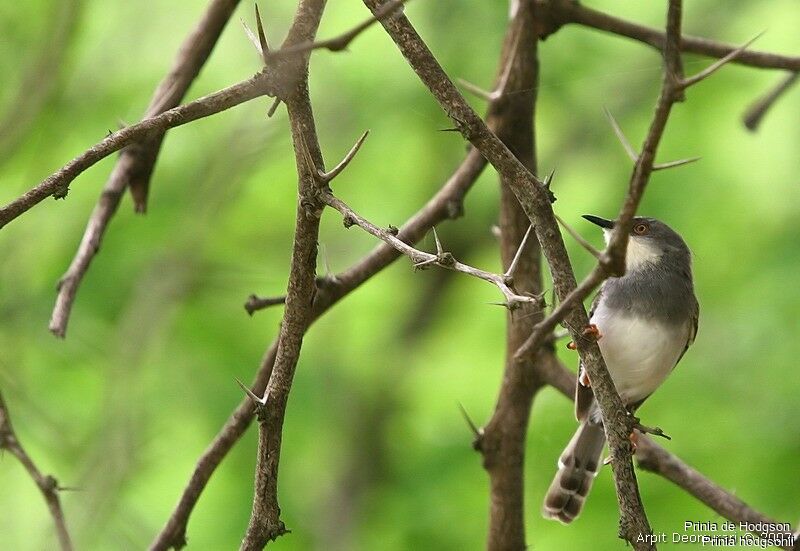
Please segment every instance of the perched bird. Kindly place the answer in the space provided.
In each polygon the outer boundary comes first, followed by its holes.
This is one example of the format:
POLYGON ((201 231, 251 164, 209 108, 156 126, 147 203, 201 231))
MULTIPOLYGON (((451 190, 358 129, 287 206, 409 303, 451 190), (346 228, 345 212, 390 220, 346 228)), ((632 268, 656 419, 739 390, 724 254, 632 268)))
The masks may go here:
MULTIPOLYGON (((610 374, 625 406, 632 413, 658 388, 682 357, 696 336, 699 314, 699 305, 694 293, 690 250, 680 235, 664 223, 653 218, 635 217, 632 223, 626 257, 626 272, 622 277, 606 279, 594 300, 590 312, 590 324, 586 331, 594 333, 610 374)), ((587 374, 581 365, 576 390, 575 404, 579 427, 561 455, 558 464, 558 471, 545 497, 543 508, 543 517, 569 523, 578 516, 599 469, 601 454, 605 444, 605 435, 599 408, 593 395, 587 374)), ((607 244, 611 236, 614 222, 592 215, 584 215, 586 219, 602 228, 607 244)))

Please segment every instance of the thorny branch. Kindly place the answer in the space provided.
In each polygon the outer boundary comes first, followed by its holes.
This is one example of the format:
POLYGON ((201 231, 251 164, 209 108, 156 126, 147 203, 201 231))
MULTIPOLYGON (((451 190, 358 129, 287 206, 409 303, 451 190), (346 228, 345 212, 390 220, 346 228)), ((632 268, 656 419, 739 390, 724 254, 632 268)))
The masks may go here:
POLYGON ((48 197, 65 198, 72 181, 84 171, 106 157, 127 146, 147 138, 153 134, 210 116, 260 96, 275 95, 278 91, 276 76, 272 71, 263 71, 248 79, 226 88, 114 132, 68 163, 17 199, 0 208, 0 229, 48 197))
MULTIPOLYGON (((541 296, 527 296, 516 293, 509 283, 511 274, 495 274, 462 263, 455 259, 452 254, 444 250, 433 228, 437 249, 436 254, 425 252, 415 248, 399 239, 389 231, 377 226, 358 214, 342 201, 330 193, 324 193, 321 197, 323 202, 341 213, 346 227, 357 225, 365 231, 387 243, 411 259, 414 263, 414 268, 422 268, 432 265, 457 271, 493 284, 504 294, 505 302, 501 304, 512 310, 516 309, 525 304, 541 306, 541 296)), ((520 247, 525 247, 523 242, 520 247)))
MULTIPOLYGON (((481 152, 472 151, 448 184, 440 192, 398 235, 398 241, 413 243, 440 220, 460 214, 463 195, 485 165, 484 153, 497 168, 507 185, 514 189, 527 213, 535 224, 537 235, 551 264, 559 293, 564 314, 571 318, 567 321, 580 320, 582 308, 577 293, 583 293, 582 286, 575 289, 575 282, 559 237, 554 237, 557 227, 549 203, 549 195, 543 195, 544 187, 536 178, 508 158, 508 150, 499 147, 495 137, 482 126, 482 121, 462 105, 463 99, 454 90, 448 78, 441 72, 443 86, 432 90, 440 101, 457 100, 448 111, 460 131, 478 147, 481 152), (521 190, 523 184, 529 186, 534 192, 521 190), (575 303, 569 313, 570 302, 575 303)), ((51 194, 61 198, 65 195, 70 182, 81 172, 102 158, 127 145, 145 140, 170 128, 220 111, 261 95, 283 95, 286 89, 281 89, 268 68, 251 79, 181 107, 174 109, 113 134, 20 198, 0 209, 0 228, 51 194)), ((185 530, 188 517, 201 492, 215 468, 249 425, 254 407, 250 399, 245 399, 201 458, 189 483, 172 517, 153 545, 153 549, 163 549, 169 546, 180 547, 185 541, 185 530)), ((550 28, 539 32, 544 37, 563 23, 574 22, 631 37, 659 48, 670 49, 670 32, 664 33, 617 19, 570 2, 536 2, 537 7, 550 18, 550 28)), ((324 286, 320 286, 320 278, 316 283, 316 296, 309 310, 294 317, 304 322, 291 329, 291 341, 303 336, 310 323, 337 301, 396 258, 398 253, 387 245, 381 245, 360 263, 324 286)), ((406 19, 398 14, 399 25, 394 21, 382 21, 396 40, 402 49, 409 46, 423 46, 409 62, 430 87, 427 71, 440 69, 406 19)), ((296 54, 319 48, 341 49, 374 21, 390 15, 402 2, 386 2, 377 8, 375 0, 364 0, 375 12, 371 20, 336 39, 314 43, 313 38, 288 40, 282 56, 291 52, 287 47, 296 44, 296 54)), ((262 394, 272 372, 273 364, 281 367, 284 383, 287 375, 290 384, 293 370, 292 359, 286 360, 280 356, 286 342, 283 332, 277 346, 273 345, 266 354, 253 385, 253 393, 262 394)), ((800 67, 800 58, 755 52, 741 51, 730 57, 733 61, 759 67, 771 67, 797 71, 800 67)), ((736 48, 704 39, 680 37, 678 17, 677 36, 682 49, 715 57, 725 57, 735 52, 736 48)), ((672 70, 675 99, 679 98, 681 89, 694 82, 681 77, 678 48, 673 47, 674 56, 667 55, 667 59, 678 63, 672 70)), ((602 361, 593 343, 582 343, 579 349, 587 365, 593 364, 604 371, 602 361)), ((321 15, 322 4, 309 0, 301 3, 297 20, 308 22, 314 19, 314 7, 318 6, 321 15), (304 4, 313 6, 307 12, 301 13, 304 4)), ((320 170, 309 175, 317 184, 325 182, 325 175, 335 176, 320 170)), ((487 96, 492 101, 502 99, 502 84, 487 96)), ((635 205, 630 209, 627 202, 620 215, 620 222, 635 211, 635 205)), ((262 53, 269 52, 263 32, 260 28, 260 42, 262 53)), ((316 142, 313 132, 296 132, 292 132, 304 140, 310 137, 316 142)), ((542 363, 542 373, 553 373, 557 370, 548 363, 542 363)), ((637 168, 647 153, 647 139, 641 155, 637 156, 637 168)), ((595 269, 606 269, 614 259, 608 258, 595 269)), ((438 246, 436 262, 446 257, 444 251, 438 246)), ((277 428, 277 447, 272 443, 273 452, 280 444, 280 427, 277 428)), ((321 164, 318 148, 314 142, 314 155, 321 164)), ((602 381, 594 381, 597 391, 603 387, 602 381)), ((289 352, 296 362, 299 344, 294 352, 289 352)), ((605 413, 604 397, 597 396, 605 413)), ((572 382, 568 380, 566 393, 570 394, 572 382)), ((259 483, 266 479, 257 477, 257 501, 259 483)), ((275 513, 278 504, 275 500, 273 509, 267 513, 275 513)), ((308 118, 311 123, 310 106, 306 105, 308 118)), ((277 457, 273 454, 275 474, 277 467, 277 457)), ((659 168, 650 161, 650 171, 659 168)), ((630 184, 633 191, 636 171, 630 184)), ((626 478, 625 473, 617 474, 616 478, 626 478)), ((262 440, 270 437, 262 432, 262 440)), ((667 164, 673 166, 686 160, 667 164)), ((624 259, 624 244, 620 250, 624 259)), ((287 297, 287 312, 291 300, 287 297)), ((300 172, 300 159, 298 155, 298 171, 300 172)), ((292 295, 292 282, 288 296, 292 295)), ((308 290, 307 281, 302 288, 308 290)), ((573 331, 577 326, 569 324, 573 331)), ((312 249, 304 246, 308 253, 312 249)), ((310 271, 313 279, 313 266, 310 271)))
POLYGON ((9 411, 0 393, 0 450, 5 450, 17 458, 26 470, 43 495, 55 525, 59 544, 62 551, 69 551, 73 549, 59 497, 60 488, 56 479, 49 475, 45 475, 41 472, 20 443, 12 426, 9 411))
MULTIPOLYGON (((288 531, 282 520, 278 497, 278 477, 283 425, 290 391, 301 350, 303 337, 313 318, 313 300, 316 282, 317 245, 322 207, 317 196, 337 169, 342 170, 352 158, 365 137, 361 139, 345 161, 330 174, 315 168, 324 166, 318 141, 308 88, 308 53, 294 58, 295 66, 293 71, 299 78, 281 99, 287 106, 298 176, 298 193, 294 239, 284 313, 280 328, 273 367, 263 397, 256 400, 256 411, 259 422, 259 439, 251 517, 241 545, 241 551, 256 551, 288 531)), ((295 44, 313 41, 320 23, 326 0, 300 0, 292 27, 284 45, 290 47, 295 44)))

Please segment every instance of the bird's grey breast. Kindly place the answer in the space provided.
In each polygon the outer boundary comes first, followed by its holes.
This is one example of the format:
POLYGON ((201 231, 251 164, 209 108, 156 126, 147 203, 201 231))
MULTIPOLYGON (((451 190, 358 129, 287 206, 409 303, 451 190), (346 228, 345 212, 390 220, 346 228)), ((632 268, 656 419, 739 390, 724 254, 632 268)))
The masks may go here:
POLYGON ((600 299, 606 307, 623 315, 632 316, 671 325, 682 325, 694 315, 697 303, 694 293, 691 270, 688 264, 669 264, 663 259, 659 262, 628 273, 621 277, 608 279, 602 287, 600 299))

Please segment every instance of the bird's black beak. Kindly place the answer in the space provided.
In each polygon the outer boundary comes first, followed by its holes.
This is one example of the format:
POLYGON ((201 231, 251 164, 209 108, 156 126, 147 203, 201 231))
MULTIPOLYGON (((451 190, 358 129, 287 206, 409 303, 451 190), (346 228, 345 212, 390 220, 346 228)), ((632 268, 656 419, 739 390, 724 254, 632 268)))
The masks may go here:
POLYGON ((583 218, 603 228, 610 229, 614 228, 614 222, 597 216, 591 215, 583 215, 583 218))

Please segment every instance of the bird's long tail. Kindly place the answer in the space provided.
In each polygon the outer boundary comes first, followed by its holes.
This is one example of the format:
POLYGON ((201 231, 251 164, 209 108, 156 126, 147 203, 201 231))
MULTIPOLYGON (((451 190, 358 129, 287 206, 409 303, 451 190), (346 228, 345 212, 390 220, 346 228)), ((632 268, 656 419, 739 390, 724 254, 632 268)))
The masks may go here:
POLYGON ((545 518, 556 520, 566 523, 572 522, 580 513, 599 468, 600 459, 605 442, 605 433, 602 425, 583 421, 561 455, 558 463, 559 469, 552 482, 545 497, 542 513, 545 518))

